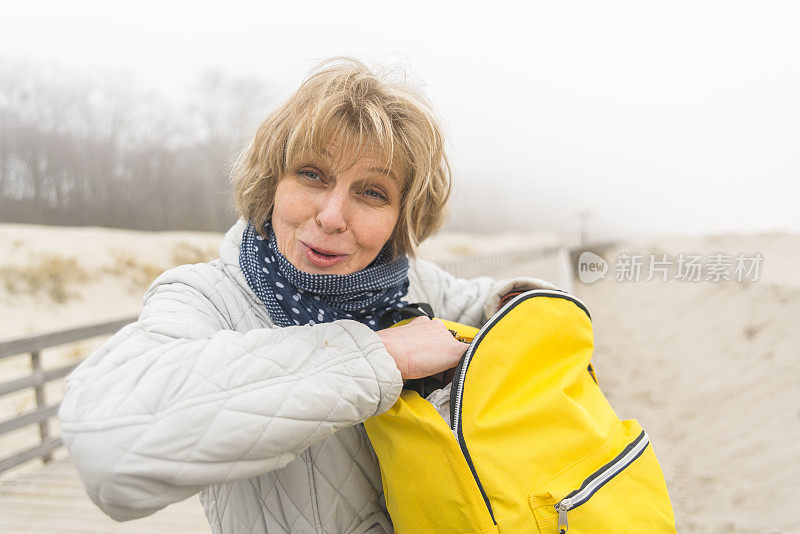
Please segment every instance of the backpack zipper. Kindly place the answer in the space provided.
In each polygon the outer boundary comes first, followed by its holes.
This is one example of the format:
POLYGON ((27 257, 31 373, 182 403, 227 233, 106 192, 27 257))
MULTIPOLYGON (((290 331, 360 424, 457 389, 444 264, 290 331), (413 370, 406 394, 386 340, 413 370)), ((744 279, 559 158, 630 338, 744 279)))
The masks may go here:
POLYGON ((636 439, 632 442, 615 458, 585 479, 580 488, 570 493, 555 505, 558 515, 558 534, 566 534, 568 530, 567 512, 585 503, 601 488, 633 462, 643 453, 649 442, 649 436, 643 430, 636 439))
POLYGON ((585 304, 578 299, 564 292, 556 290, 530 290, 515 297, 494 314, 490 320, 484 325, 474 337, 467 350, 456 368, 451 388, 451 429, 481 493, 493 522, 496 525, 491 504, 480 481, 463 437, 461 425, 461 412, 463 396, 463 390, 468 366, 472 359, 473 353, 487 332, 514 307, 519 303, 530 298, 538 296, 549 296, 561 298, 572 301, 582 309, 591 321, 591 317, 585 304))

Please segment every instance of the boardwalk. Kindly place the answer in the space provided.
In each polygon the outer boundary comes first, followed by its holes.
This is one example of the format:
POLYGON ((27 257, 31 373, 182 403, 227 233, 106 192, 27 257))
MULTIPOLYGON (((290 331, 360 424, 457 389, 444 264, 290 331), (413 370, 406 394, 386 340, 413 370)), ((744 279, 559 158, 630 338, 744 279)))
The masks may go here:
POLYGON ((103 514, 88 498, 72 464, 63 457, 47 464, 40 469, 20 473, 0 481, 0 530, 3 534, 30 533, 43 534, 92 533, 103 534, 144 533, 177 534, 201 533, 210 531, 197 496, 171 506, 149 517, 131 522, 118 523, 103 514))

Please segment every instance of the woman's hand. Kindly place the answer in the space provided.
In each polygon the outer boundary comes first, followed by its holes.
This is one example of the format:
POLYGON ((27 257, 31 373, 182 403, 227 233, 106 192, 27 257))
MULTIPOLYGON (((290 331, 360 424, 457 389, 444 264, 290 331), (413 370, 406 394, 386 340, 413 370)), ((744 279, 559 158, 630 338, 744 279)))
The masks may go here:
POLYGON ((442 321, 425 317, 417 317, 407 324, 402 326, 381 330, 377 332, 388 352, 394 359, 403 379, 412 379, 426 377, 455 367, 469 345, 457 341, 447 329, 442 321))

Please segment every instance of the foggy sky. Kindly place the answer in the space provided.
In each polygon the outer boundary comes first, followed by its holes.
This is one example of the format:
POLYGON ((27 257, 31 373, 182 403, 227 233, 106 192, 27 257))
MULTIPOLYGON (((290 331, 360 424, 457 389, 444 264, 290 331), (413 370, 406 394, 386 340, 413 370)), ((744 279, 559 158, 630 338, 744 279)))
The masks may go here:
POLYGON ((84 72, 129 72, 140 83, 180 100, 198 73, 211 68, 236 76, 268 80, 278 100, 287 96, 319 58, 342 54, 401 67, 423 86, 445 124, 457 186, 454 219, 499 227, 554 230, 572 237, 577 236, 577 212, 589 209, 592 236, 599 239, 634 235, 783 230, 800 231, 800 216, 795 205, 800 195, 800 59, 800 10, 791 2, 672 2, 659 5, 639 2, 531 3, 485 2, 474 8, 461 3, 287 2, 253 8, 250 3, 144 2, 71 2, 4 3, 0 20, 0 58, 49 62, 84 72))

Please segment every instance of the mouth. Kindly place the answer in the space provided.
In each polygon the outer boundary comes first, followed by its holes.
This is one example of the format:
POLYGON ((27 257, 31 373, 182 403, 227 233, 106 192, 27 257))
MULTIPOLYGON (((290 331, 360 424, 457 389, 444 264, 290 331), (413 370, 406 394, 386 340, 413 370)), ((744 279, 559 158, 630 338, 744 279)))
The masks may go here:
POLYGON ((301 241, 306 257, 311 263, 313 265, 320 268, 330 267, 338 263, 348 255, 338 253, 335 251, 315 248, 301 241))

